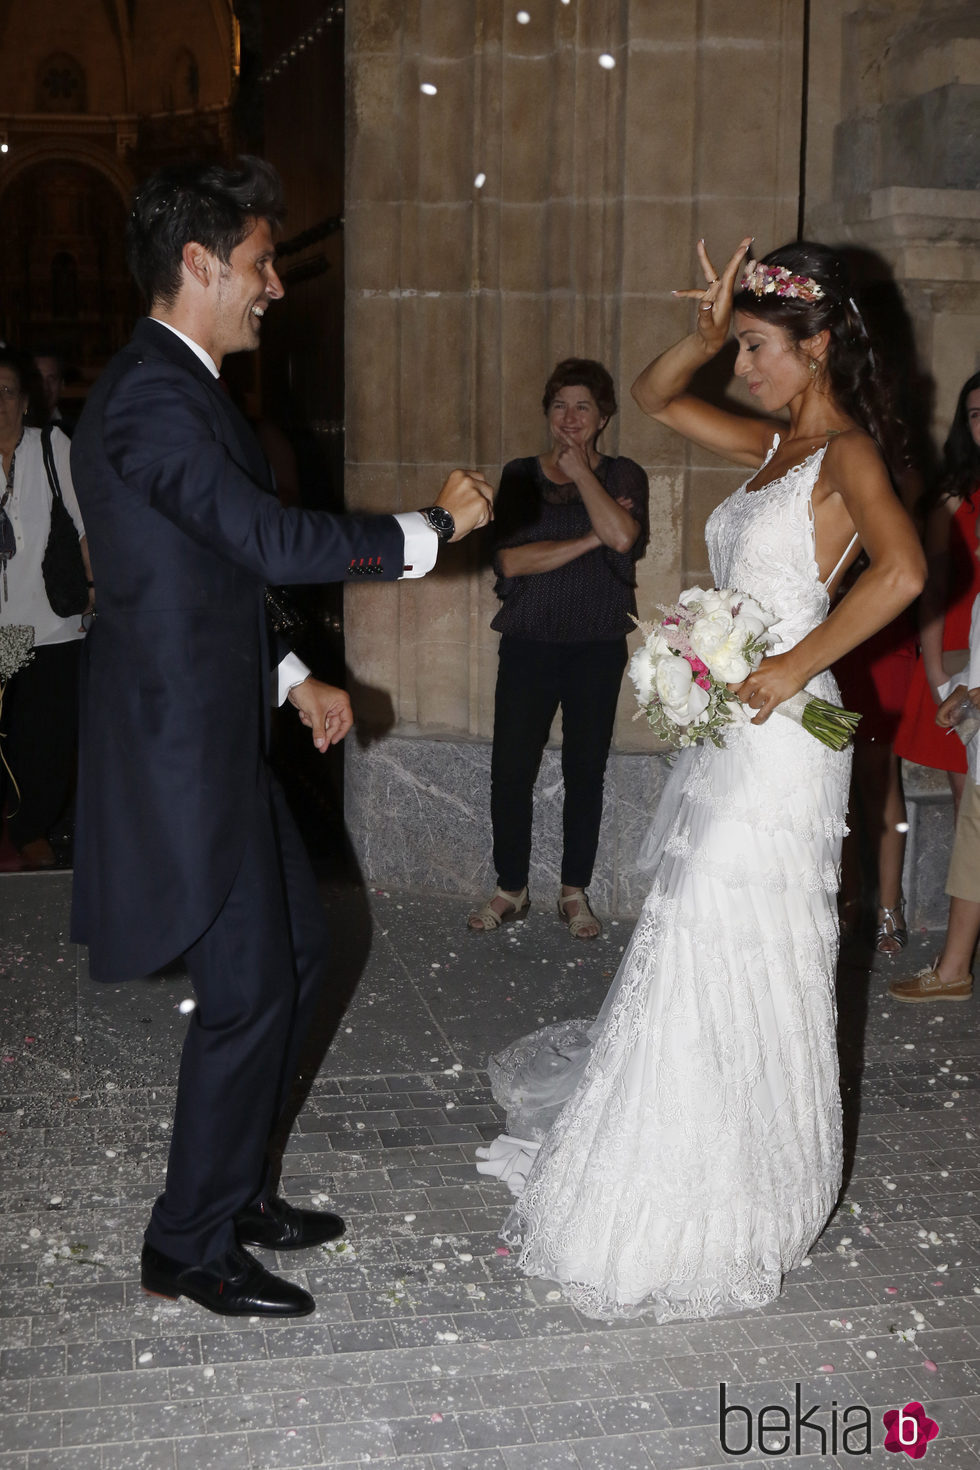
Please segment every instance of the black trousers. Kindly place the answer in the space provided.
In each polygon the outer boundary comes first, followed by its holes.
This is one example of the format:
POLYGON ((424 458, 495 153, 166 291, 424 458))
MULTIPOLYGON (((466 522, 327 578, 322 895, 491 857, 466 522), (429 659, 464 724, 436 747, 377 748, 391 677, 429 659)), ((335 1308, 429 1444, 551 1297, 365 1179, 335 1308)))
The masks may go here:
POLYGON ((235 1243, 233 1218, 242 1208, 263 1198, 267 1188, 267 1148, 288 1100, 301 1048, 320 997, 328 955, 327 922, 307 854, 278 785, 263 771, 250 836, 234 884, 214 922, 184 956, 197 998, 183 1048, 165 1190, 153 1209, 146 1235, 147 1242, 177 1260, 191 1265, 217 1260, 235 1243))
POLYGON ((562 884, 585 888, 591 880, 601 821, 604 774, 612 737, 618 695, 627 658, 626 638, 611 641, 565 644, 524 641, 504 636, 500 640, 491 771, 491 815, 493 830, 493 857, 499 887, 517 892, 528 882, 531 847, 533 788, 553 719, 560 705, 562 712, 562 770, 564 778, 562 884))
POLYGON ((0 790, 5 790, 9 836, 16 847, 49 835, 67 805, 73 781, 78 719, 78 670, 82 640, 76 639, 36 648, 32 660, 11 677, 4 692, 0 746, 17 786, 16 791, 6 770, 0 764, 0 790))

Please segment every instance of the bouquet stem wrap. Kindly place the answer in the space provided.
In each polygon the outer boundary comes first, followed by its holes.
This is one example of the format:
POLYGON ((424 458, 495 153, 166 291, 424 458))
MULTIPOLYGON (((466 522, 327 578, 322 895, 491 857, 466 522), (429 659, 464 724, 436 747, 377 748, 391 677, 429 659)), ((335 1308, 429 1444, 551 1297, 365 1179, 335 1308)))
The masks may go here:
POLYGON ((776 707, 774 713, 792 720, 831 749, 840 751, 850 742, 861 716, 802 690, 776 707))

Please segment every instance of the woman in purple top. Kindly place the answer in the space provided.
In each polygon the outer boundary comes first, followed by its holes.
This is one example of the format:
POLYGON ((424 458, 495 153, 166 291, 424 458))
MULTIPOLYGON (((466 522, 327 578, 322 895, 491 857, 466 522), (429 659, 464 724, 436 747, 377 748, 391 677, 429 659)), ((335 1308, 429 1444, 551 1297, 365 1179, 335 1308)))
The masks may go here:
POLYGON ((592 939, 601 931, 586 897, 598 843, 604 775, 635 605, 635 565, 646 543, 649 486, 645 471, 629 458, 602 455, 595 443, 617 408, 613 381, 602 363, 573 357, 557 364, 542 397, 552 445, 545 455, 513 460, 504 467, 494 509, 496 591, 502 605, 491 626, 500 633, 491 777, 491 811, 497 890, 467 921, 472 931, 486 933, 527 911, 534 782, 557 708, 562 709, 563 851, 558 909, 575 938, 592 939))

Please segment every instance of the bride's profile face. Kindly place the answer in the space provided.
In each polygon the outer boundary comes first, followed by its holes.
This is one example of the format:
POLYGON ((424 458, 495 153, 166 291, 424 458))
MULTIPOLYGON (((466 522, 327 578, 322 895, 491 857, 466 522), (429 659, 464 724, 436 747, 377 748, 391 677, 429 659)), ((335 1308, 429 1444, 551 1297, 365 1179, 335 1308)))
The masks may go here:
POLYGON ((734 370, 737 376, 745 379, 748 389, 764 412, 770 413, 784 407, 808 386, 811 377, 807 359, 783 327, 743 312, 736 312, 734 319, 735 335, 739 348, 734 370))

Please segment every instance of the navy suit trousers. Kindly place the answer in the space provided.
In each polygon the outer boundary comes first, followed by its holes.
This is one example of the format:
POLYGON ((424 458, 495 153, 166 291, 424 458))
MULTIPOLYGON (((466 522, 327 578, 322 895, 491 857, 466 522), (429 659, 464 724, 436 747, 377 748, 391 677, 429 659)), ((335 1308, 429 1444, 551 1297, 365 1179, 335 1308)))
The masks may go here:
POLYGON ((218 1260, 235 1244, 233 1218, 243 1207, 264 1197, 268 1143, 288 1099, 301 1048, 321 994, 328 951, 327 922, 307 854, 278 785, 263 768, 244 855, 225 902, 211 926, 184 954, 197 999, 183 1048, 165 1191, 154 1207, 146 1234, 147 1243, 179 1261, 192 1265, 218 1260))

